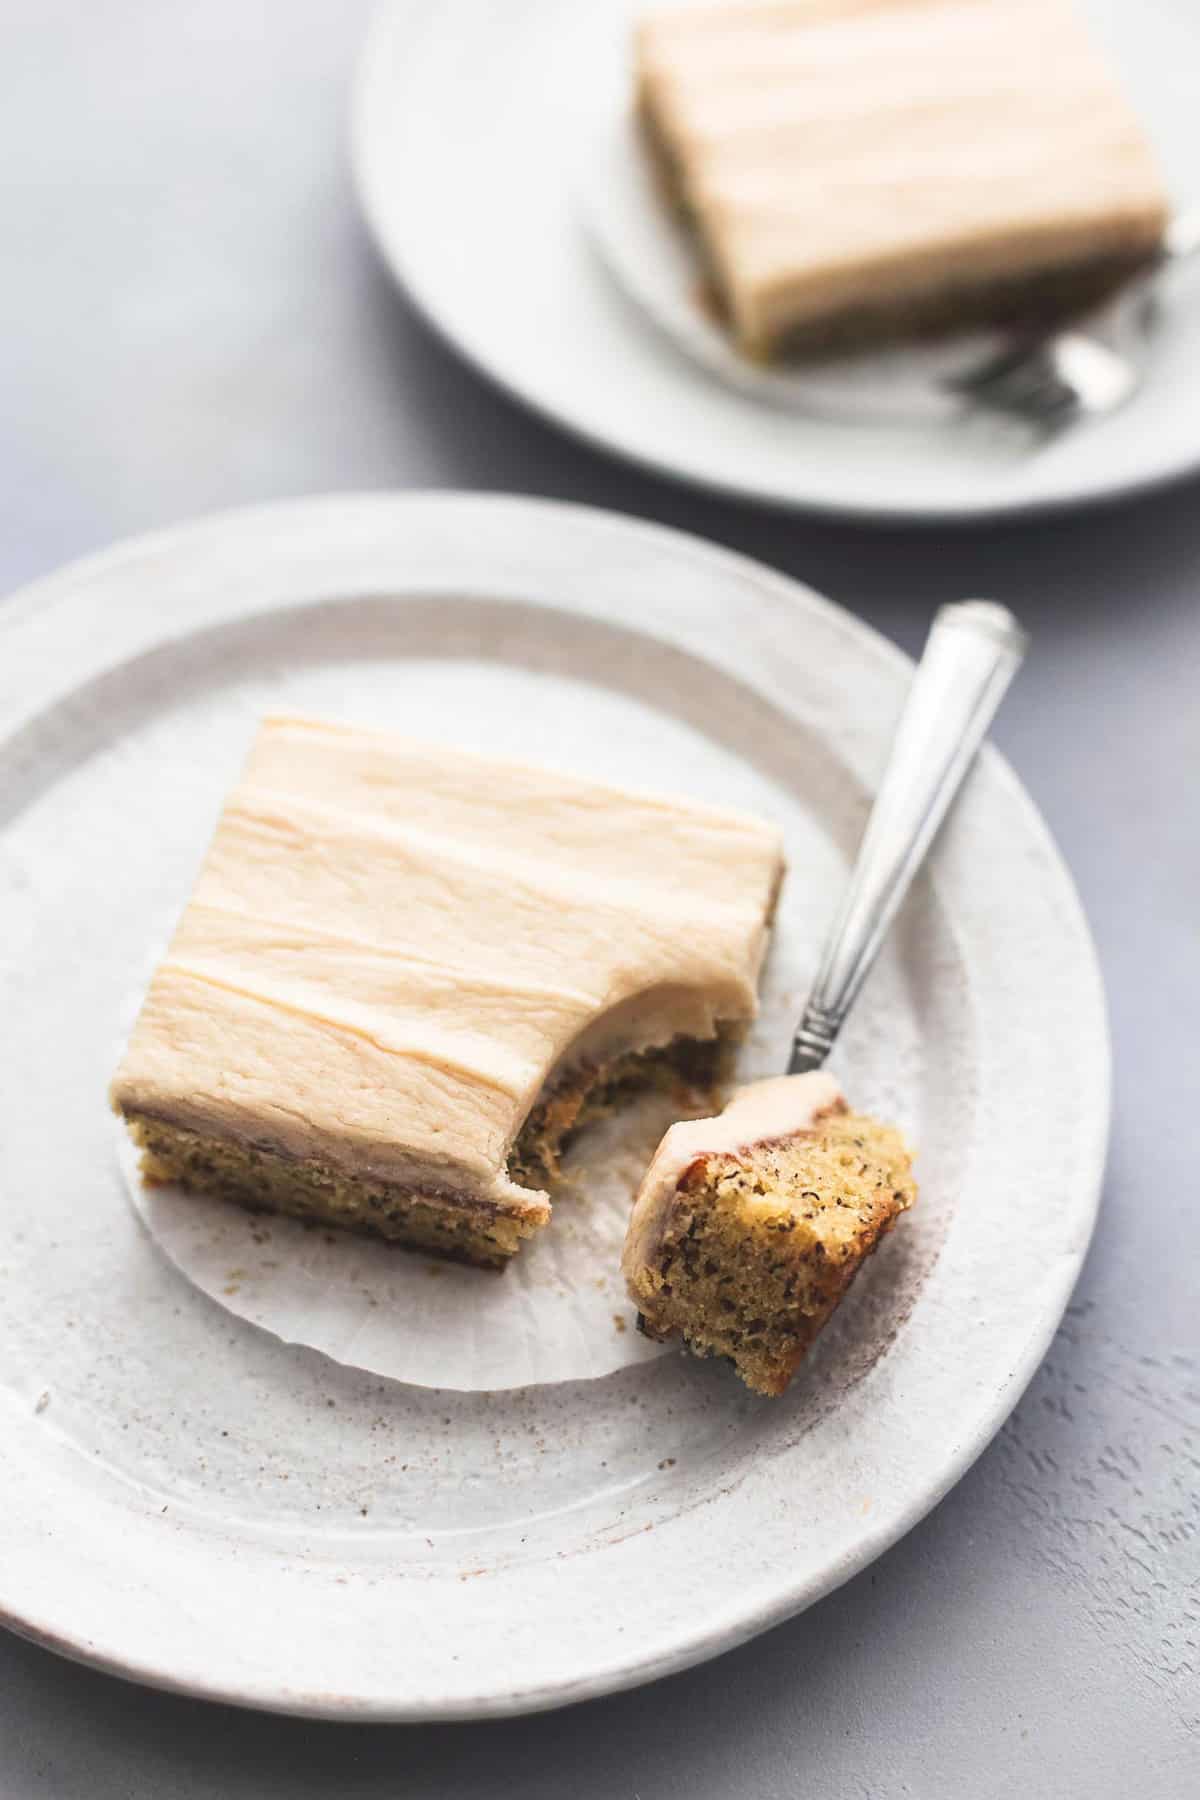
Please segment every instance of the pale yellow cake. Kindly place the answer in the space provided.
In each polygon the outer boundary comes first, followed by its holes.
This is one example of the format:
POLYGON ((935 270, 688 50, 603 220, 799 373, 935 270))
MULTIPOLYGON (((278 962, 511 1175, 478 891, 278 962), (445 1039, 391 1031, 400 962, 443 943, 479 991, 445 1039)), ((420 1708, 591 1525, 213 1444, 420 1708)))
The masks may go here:
POLYGON ((358 1230, 478 1263, 500 1265, 551 1216, 547 1187, 560 1147, 589 1111, 612 1103, 628 1085, 678 1072, 704 1088, 717 1077, 721 1049, 755 1015, 757 979, 783 864, 778 831, 756 818, 614 788, 545 770, 302 718, 268 719, 226 804, 190 902, 148 992, 111 1094, 142 1150, 145 1176, 358 1230))
POLYGON ((1099 297, 1144 264, 1161 243, 1169 211, 1163 179, 1146 134, 1073 0, 730 0, 652 14, 637 28, 635 58, 639 107, 675 197, 693 224, 721 307, 740 346, 755 358, 789 347, 826 348, 970 323, 1036 319, 1099 297))

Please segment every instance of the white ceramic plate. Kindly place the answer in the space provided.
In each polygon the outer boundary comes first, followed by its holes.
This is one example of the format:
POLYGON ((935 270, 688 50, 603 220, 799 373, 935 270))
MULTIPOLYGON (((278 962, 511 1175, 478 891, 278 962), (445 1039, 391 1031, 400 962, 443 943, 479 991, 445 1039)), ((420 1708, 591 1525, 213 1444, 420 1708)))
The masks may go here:
MULTIPOLYGON (((628 25, 641 0, 594 0, 587 6, 531 0, 388 0, 377 16, 362 56, 353 113, 354 166, 362 204, 385 259, 430 320, 476 365, 541 412, 584 437, 655 469, 730 493, 787 506, 872 517, 974 517, 1080 505, 1158 484, 1200 466, 1200 280, 1180 280, 1159 332, 1146 387, 1123 412, 1037 447, 1025 433, 946 421, 938 404, 897 407, 890 387, 875 418, 862 381, 820 382, 811 416, 736 387, 661 331, 593 246, 595 165, 610 158, 614 125, 628 105, 628 25)), ((1084 0, 1159 145, 1178 206, 1200 200, 1200 74, 1193 0, 1084 0)))
MULTIPOLYGON (((726 1369, 673 1354, 596 1379, 499 1392, 445 1392, 384 1382, 258 1331, 191 1287, 155 1249, 123 1196, 104 1097, 130 987, 179 906, 257 715, 270 706, 304 707, 756 807, 783 823, 792 869, 783 924, 803 987, 857 839, 910 670, 901 654, 837 608, 757 565, 670 532, 583 510, 513 499, 375 496, 308 501, 232 515, 139 541, 65 570, 0 610, 0 1461, 4 1498, 0 1611, 18 1631, 101 1666, 184 1691, 306 1714, 396 1719, 487 1715, 550 1706, 648 1679, 709 1655, 804 1607, 860 1569, 926 1512, 985 1445, 1015 1402, 1059 1321, 1092 1227, 1106 1134, 1107 1046, 1099 975, 1072 886, 1029 800, 996 754, 986 753, 853 1018, 836 1063, 855 1100, 898 1116, 920 1146, 921 1202, 869 1267, 783 1401, 755 1400, 726 1369)), ((789 1021, 781 1010, 753 1054, 782 1060, 789 1021)))

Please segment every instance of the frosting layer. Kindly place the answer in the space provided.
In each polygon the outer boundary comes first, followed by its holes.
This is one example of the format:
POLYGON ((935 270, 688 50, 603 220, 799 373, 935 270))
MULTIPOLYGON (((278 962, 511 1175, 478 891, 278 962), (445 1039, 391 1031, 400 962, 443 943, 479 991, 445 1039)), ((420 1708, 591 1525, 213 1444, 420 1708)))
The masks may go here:
POLYGON ((550 1073, 573 1057, 649 1048, 752 1017, 770 910, 783 868, 779 833, 751 817, 616 790, 556 773, 301 718, 268 718, 223 813, 189 905, 152 983, 111 1092, 115 1107, 261 1141, 296 1156, 314 1152, 344 1167, 517 1205, 536 1198, 507 1179, 508 1150, 550 1073))

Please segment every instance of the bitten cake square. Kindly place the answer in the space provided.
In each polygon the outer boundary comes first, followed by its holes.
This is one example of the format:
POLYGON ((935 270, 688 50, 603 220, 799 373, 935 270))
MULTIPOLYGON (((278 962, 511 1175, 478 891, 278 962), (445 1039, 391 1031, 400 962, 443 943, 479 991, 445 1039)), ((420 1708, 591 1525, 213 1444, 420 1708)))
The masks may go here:
POLYGON ((153 980, 110 1094, 141 1150, 145 1178, 380 1236, 473 1263, 500 1266, 551 1216, 547 1186, 565 1142, 584 1120, 639 1084, 671 1077, 710 1087, 757 1005, 757 979, 783 865, 779 832, 753 817, 616 789, 560 773, 307 719, 268 718, 224 810, 189 904, 153 980))
POLYGON ((742 349, 759 359, 786 348, 821 350, 976 323, 1031 322, 1102 297, 1152 256, 1161 241, 1169 212, 1162 177, 1146 134, 1072 0, 753 0, 657 12, 639 26, 634 46, 639 110, 673 196, 695 231, 718 300, 742 349))
POLYGON ((657 1340, 679 1336, 697 1354, 727 1357, 750 1388, 767 1395, 782 1394, 802 1358, 869 1254, 916 1198, 909 1152, 896 1129, 849 1110, 836 1082, 824 1073, 750 1083, 717 1118, 678 1123, 668 1131, 638 1192, 621 1264, 644 1332, 657 1340))

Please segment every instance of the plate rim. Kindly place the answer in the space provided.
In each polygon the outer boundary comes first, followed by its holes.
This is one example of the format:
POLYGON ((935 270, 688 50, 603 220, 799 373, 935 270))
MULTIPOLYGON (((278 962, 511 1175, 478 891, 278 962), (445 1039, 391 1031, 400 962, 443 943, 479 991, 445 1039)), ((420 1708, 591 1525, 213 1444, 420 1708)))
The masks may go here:
MULTIPOLYGON (((1088 1047, 1088 1165, 1078 1172, 1080 1234, 1057 1266, 1041 1313, 1003 1383, 990 1393, 973 1426, 906 1505, 856 1538, 854 1550, 833 1566, 778 1584, 766 1599, 715 1619, 707 1615, 664 1650, 598 1665, 594 1657, 583 1675, 524 1688, 508 1686, 435 1704, 299 1692, 266 1679, 232 1685, 222 1679, 198 1680, 64 1631, 0 1601, 0 1622, 17 1634, 75 1660, 150 1686, 245 1707, 309 1717, 384 1722, 472 1719, 534 1712, 641 1685, 707 1659, 794 1615, 857 1574, 913 1527, 957 1482, 998 1431, 1031 1380, 1065 1312, 1097 1219, 1110 1120, 1111 1053, 1102 977, 1093 942, 1075 886, 1040 813, 1003 756, 989 743, 982 754, 991 772, 1018 802, 1025 826, 1035 835, 1066 911, 1065 918, 1099 1031, 1088 1047)), ((227 510, 118 542, 26 585, 0 605, 0 634, 45 616, 45 608, 76 595, 87 582, 154 554, 257 523, 273 530, 319 512, 323 524, 352 512, 397 517, 425 507, 509 511, 524 518, 570 520, 612 531, 620 540, 646 540, 816 610, 899 672, 912 669, 911 659, 874 628, 794 578, 732 550, 682 531, 605 509, 525 496, 436 490, 412 490, 402 493, 333 494, 227 510)))
POLYGON ((382 198, 383 182, 374 148, 373 91, 382 47, 396 29, 402 12, 415 11, 424 0, 375 0, 352 74, 346 136, 351 182, 368 234, 382 265, 427 330, 481 379, 527 412, 591 450, 620 460, 689 492, 707 493, 783 515, 857 523, 883 529, 896 526, 969 528, 978 523, 1026 520, 1049 521, 1097 510, 1117 508, 1186 483, 1200 471, 1200 430, 1191 456, 1129 478, 1104 481, 1071 491, 1028 495, 995 494, 954 504, 860 503, 851 497, 795 497, 675 464, 641 448, 626 435, 591 426, 583 415, 553 403, 505 368, 497 367, 455 321, 445 317, 421 276, 418 261, 405 251, 403 235, 392 232, 382 198))

